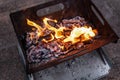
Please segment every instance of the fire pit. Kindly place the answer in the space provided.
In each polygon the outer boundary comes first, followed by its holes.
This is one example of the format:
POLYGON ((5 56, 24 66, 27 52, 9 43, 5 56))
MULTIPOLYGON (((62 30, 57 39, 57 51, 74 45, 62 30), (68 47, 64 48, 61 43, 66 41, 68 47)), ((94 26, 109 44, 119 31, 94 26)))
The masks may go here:
POLYGON ((57 58, 62 55, 66 55, 68 53, 73 50, 78 49, 87 45, 86 42, 88 43, 92 43, 94 39, 93 39, 97 34, 98 33, 96 29, 92 30, 92 27, 89 26, 85 20, 85 19, 78 16, 77 17, 70 19, 65 19, 61 21, 63 22, 57 22, 57 20, 53 20, 48 18, 44 18, 43 21, 43 25, 41 26, 33 22, 28 19, 27 20, 27 24, 31 26, 34 26, 37 30, 34 29, 32 32, 27 32, 27 34, 25 36, 26 45, 27 51, 26 49, 27 56, 27 60, 28 58, 29 63, 39 62, 40 63, 46 63, 57 58), (49 22, 54 23, 54 26, 50 25, 49 22))
POLYGON ((29 73, 44 69, 51 66, 55 65, 69 59, 77 57, 87 53, 103 46, 108 43, 112 42, 116 42, 118 39, 117 35, 114 32, 110 27, 110 26, 106 21, 98 10, 92 2, 87 0, 70 0, 72 1, 66 0, 56 0, 58 1, 53 1, 43 4, 29 8, 16 12, 10 14, 11 19, 14 26, 17 37, 19 41, 19 43, 23 53, 24 62, 26 65, 26 69, 28 73, 29 73), (45 13, 41 13, 45 11, 47 10, 49 11, 45 13), (56 6, 56 11, 55 9, 56 6))

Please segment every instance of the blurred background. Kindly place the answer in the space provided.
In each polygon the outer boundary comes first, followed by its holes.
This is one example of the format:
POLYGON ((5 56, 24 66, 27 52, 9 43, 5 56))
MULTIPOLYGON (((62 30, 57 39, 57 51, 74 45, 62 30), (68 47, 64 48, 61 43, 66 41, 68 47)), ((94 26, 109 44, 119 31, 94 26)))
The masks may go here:
MULTIPOLYGON (((12 12, 27 8, 32 6, 44 3, 49 1, 51 0, 0 0, 0 80, 26 80, 26 75, 22 64, 20 60, 20 58, 18 54, 17 43, 17 39, 14 31, 13 26, 10 19, 9 14, 12 12)), ((120 0, 92 0, 93 2, 97 7, 100 11, 111 26, 112 28, 117 34, 120 38, 120 0)), ((105 47, 109 54, 108 55, 111 60, 113 64, 113 66, 109 74, 100 80, 120 80, 120 39, 117 44, 111 43, 105 46, 105 47)))

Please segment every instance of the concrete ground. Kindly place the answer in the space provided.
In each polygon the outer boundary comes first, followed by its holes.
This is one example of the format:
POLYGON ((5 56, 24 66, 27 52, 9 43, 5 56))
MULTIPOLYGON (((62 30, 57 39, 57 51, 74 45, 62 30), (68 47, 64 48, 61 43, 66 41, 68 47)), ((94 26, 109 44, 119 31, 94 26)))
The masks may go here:
MULTIPOLYGON (((0 0, 0 80, 26 80, 26 77, 25 72, 23 66, 20 61, 20 58, 18 54, 17 45, 17 40, 14 31, 9 15, 11 12, 26 8, 34 5, 41 4, 47 1, 51 1, 49 0, 28 0, 30 1, 24 0, 0 0)), ((120 4, 120 0, 92 0, 98 8, 102 13, 108 22, 112 27, 119 37, 120 37, 120 4)), ((109 74, 100 80, 120 80, 120 39, 117 44, 115 44, 111 43, 105 46, 106 50, 109 52, 108 56, 109 56, 113 63, 113 67, 109 74)))

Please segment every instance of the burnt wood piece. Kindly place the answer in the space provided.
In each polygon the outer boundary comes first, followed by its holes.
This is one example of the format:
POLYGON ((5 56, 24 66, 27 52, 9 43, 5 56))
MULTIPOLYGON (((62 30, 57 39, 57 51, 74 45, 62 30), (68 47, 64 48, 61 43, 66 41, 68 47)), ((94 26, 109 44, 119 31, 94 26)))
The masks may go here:
POLYGON ((29 73, 35 72, 41 70, 55 65, 67 60, 80 56, 94 50, 103 46, 111 42, 114 42, 118 40, 118 37, 112 29, 105 19, 96 7, 91 1, 92 0, 53 0, 53 1, 43 4, 31 7, 26 9, 11 13, 10 16, 15 30, 16 34, 17 37, 21 48, 25 57, 26 63, 26 72, 29 73), (26 23, 26 18, 27 18, 35 22, 41 24, 39 23, 43 18, 44 17, 50 17, 54 19, 61 20, 67 18, 75 17, 76 16, 81 16, 83 17, 89 22, 98 30, 99 35, 101 35, 101 37, 97 39, 95 39, 93 43, 89 44, 86 44, 88 45, 84 47, 79 49, 80 50, 73 50, 66 55, 64 55, 58 58, 53 61, 47 62, 49 63, 37 64, 29 64, 26 58, 26 52, 25 43, 21 35, 26 34, 24 33, 28 32, 32 30, 26 23), (62 3, 64 5, 64 9, 60 11, 55 12, 53 13, 42 16, 37 16, 36 12, 37 10, 45 8, 59 3, 62 3), (104 25, 102 24, 91 8, 91 6, 93 6, 100 16, 104 22, 104 25))

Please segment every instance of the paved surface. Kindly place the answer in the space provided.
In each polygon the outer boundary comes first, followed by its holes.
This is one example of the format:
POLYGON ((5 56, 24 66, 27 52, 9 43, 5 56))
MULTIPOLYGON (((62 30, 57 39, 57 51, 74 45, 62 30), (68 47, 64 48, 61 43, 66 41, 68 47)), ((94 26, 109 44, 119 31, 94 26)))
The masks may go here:
MULTIPOLYGON (((0 0, 0 80, 26 80, 26 77, 24 69, 20 61, 20 59, 18 53, 17 46, 17 42, 13 27, 10 19, 9 15, 11 12, 26 8, 30 6, 31 6, 43 3, 46 1, 51 1, 49 0, 28 0, 30 1, 24 0, 0 0)), ((120 38, 120 8, 120 0, 92 0, 96 5, 102 13, 112 27, 118 35, 120 38)), ((100 80, 120 80, 120 46, 120 39, 117 44, 113 44, 113 43, 110 44, 105 46, 107 51, 109 52, 108 56, 110 57, 114 65, 113 66, 112 71, 111 69, 110 74, 100 80)))

